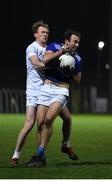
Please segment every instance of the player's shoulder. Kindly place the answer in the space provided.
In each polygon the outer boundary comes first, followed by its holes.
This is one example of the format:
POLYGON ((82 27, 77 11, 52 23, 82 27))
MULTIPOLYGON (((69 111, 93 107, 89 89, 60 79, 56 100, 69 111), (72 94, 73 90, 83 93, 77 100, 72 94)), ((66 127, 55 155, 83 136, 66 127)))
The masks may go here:
POLYGON ((75 56, 75 58, 79 61, 81 61, 81 57, 76 51, 75 56))
POLYGON ((40 48, 37 42, 35 41, 30 44, 29 45, 26 49, 26 54, 28 54, 32 52, 37 54, 37 53, 40 48))
POLYGON ((49 43, 48 46, 61 46, 61 43, 57 42, 54 41, 54 42, 49 43))
POLYGON ((38 48, 38 45, 36 41, 33 42, 27 46, 26 50, 33 48, 38 48))
POLYGON ((52 42, 48 44, 46 50, 50 50, 55 51, 60 50, 62 46, 61 43, 57 42, 52 42))

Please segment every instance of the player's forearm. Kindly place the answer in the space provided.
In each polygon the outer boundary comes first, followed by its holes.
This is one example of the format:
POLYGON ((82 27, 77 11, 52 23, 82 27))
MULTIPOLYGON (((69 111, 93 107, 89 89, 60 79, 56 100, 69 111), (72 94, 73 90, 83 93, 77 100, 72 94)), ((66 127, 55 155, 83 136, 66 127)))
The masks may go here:
POLYGON ((31 56, 33 57, 30 57, 31 62, 35 68, 40 68, 45 67, 44 63, 39 60, 36 56, 31 56))
POLYGON ((50 61, 61 56, 62 54, 62 50, 58 50, 60 51, 49 53, 47 53, 44 55, 43 62, 46 64, 50 61))

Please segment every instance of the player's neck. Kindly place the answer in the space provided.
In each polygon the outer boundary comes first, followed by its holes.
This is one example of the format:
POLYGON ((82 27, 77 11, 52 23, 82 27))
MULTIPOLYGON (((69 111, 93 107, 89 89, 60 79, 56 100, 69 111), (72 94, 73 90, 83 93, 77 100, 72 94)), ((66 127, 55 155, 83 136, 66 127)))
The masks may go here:
POLYGON ((40 46, 45 47, 46 47, 46 43, 41 42, 36 39, 37 42, 40 46))

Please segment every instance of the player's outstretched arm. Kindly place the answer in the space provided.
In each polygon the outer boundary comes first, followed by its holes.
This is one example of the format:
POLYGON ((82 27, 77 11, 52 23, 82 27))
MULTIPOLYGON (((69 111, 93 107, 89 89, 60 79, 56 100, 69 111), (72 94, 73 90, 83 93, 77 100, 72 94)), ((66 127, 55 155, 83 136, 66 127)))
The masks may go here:
POLYGON ((47 51, 45 54, 42 62, 46 64, 50 61, 56 58, 59 58, 62 54, 62 50, 59 50, 55 52, 51 51, 47 51))

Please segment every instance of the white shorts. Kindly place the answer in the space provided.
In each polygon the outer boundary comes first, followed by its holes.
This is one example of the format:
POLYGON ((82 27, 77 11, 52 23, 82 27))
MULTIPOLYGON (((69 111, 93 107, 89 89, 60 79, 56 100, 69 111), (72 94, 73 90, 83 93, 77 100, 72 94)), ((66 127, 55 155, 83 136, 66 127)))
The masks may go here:
POLYGON ((40 89, 39 91, 39 89, 33 90, 35 89, 28 89, 26 92, 26 106, 30 106, 37 107, 38 103, 38 98, 40 89))
POLYGON ((37 107, 38 103, 38 99, 37 96, 35 96, 27 95, 26 98, 26 106, 32 106, 37 107))
POLYGON ((39 93, 38 100, 38 104, 44 105, 46 106, 50 106, 51 104, 52 103, 57 101, 61 103, 63 107, 63 105, 65 106, 68 101, 69 91, 67 88, 58 87, 58 86, 51 84, 44 84, 41 88, 39 93))

